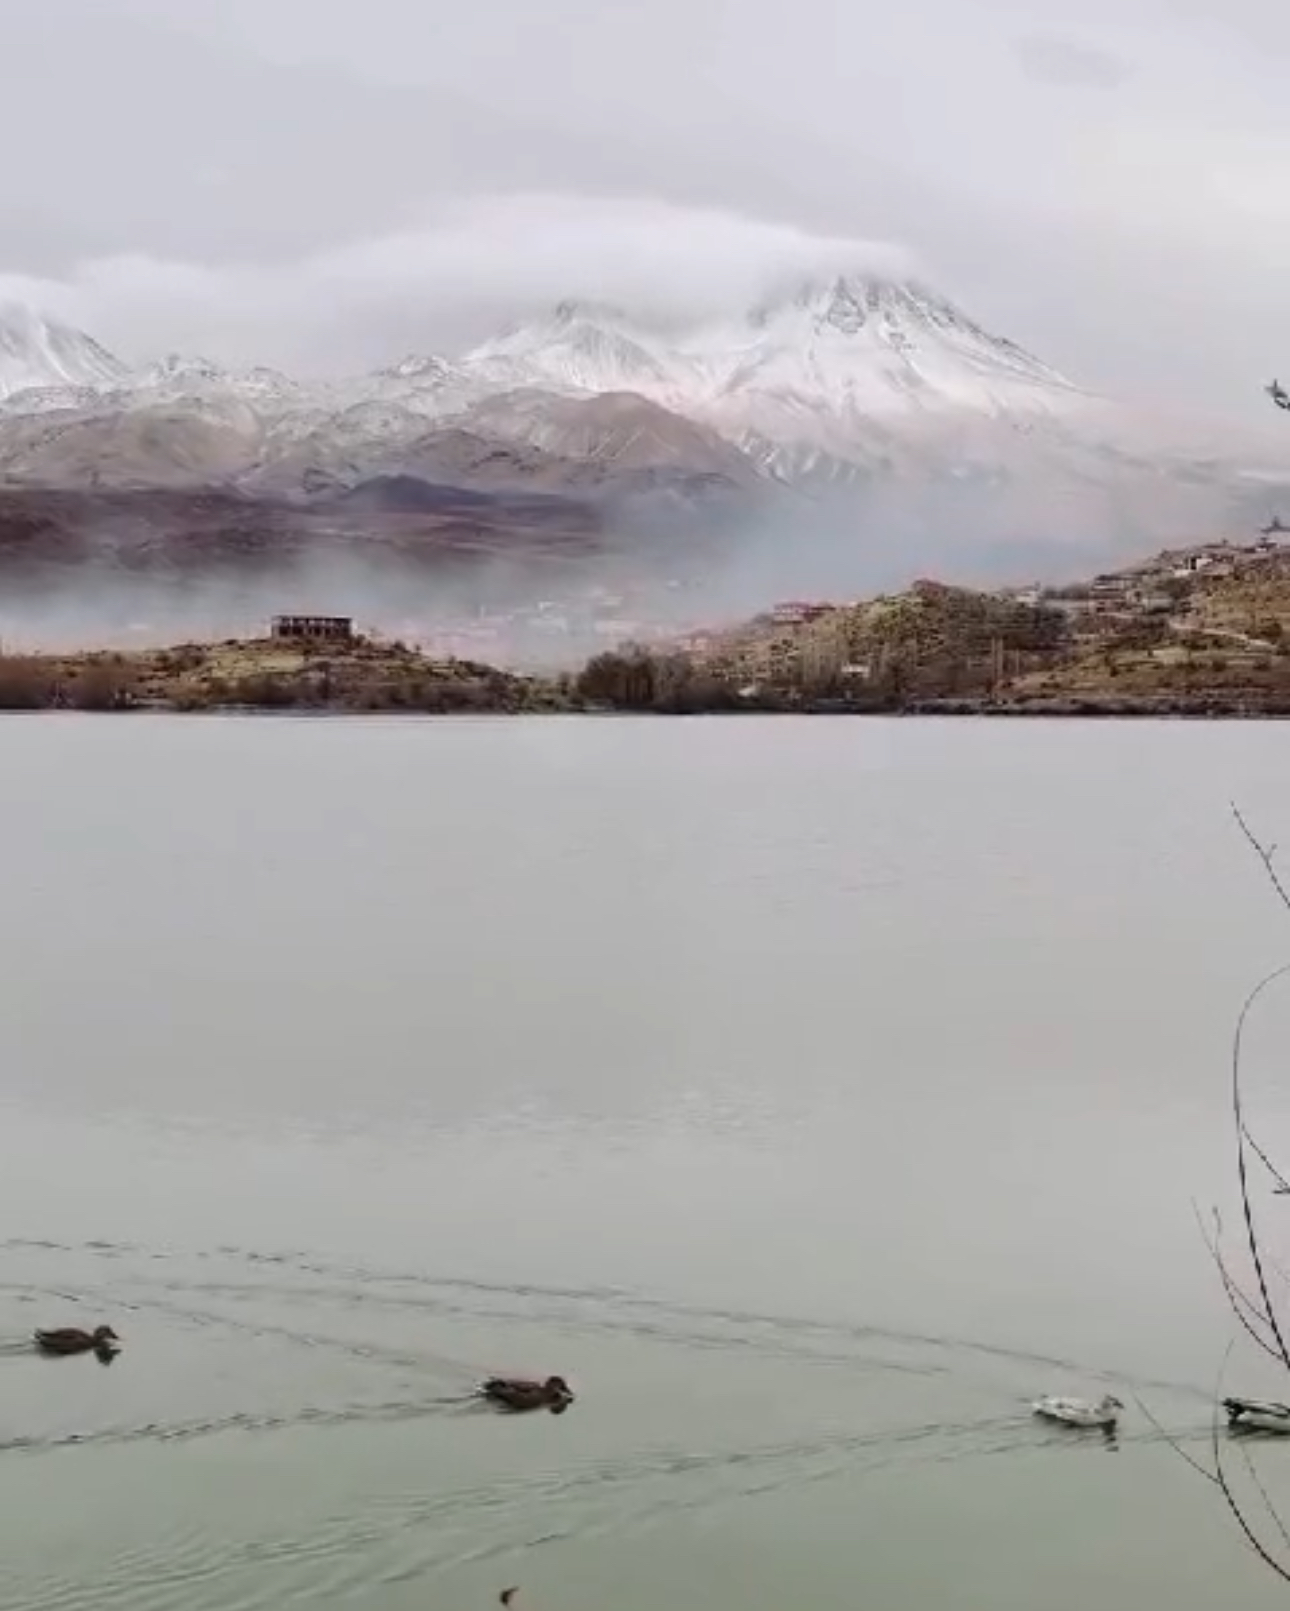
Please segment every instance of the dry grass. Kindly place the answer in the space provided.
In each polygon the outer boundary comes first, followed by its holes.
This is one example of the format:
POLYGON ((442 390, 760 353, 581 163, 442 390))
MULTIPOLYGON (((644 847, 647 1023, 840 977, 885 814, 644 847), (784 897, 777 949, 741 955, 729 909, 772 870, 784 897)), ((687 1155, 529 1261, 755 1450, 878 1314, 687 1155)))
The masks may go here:
POLYGON ((299 650, 265 640, 183 645, 123 654, 49 655, 0 660, 0 709, 67 707, 89 710, 166 709, 188 712, 225 709, 365 711, 518 711, 556 707, 560 698, 555 685, 464 662, 436 660, 403 646, 368 643, 299 650))

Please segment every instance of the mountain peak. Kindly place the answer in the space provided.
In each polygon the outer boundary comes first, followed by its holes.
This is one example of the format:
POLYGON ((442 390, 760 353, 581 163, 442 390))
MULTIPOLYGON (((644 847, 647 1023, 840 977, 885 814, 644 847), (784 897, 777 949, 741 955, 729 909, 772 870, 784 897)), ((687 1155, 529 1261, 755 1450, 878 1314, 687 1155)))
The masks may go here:
POLYGON ((752 308, 746 321, 756 338, 733 379, 736 386, 764 386, 811 395, 850 399, 849 407, 885 412, 894 404, 925 409, 947 403, 993 413, 1018 405, 1047 407, 1060 394, 1076 390, 1063 377, 1015 343, 984 329, 945 297, 919 281, 865 272, 850 272, 801 278, 782 287, 752 308))
POLYGON ((453 374, 453 366, 446 360, 433 354, 408 353, 402 359, 378 372, 383 376, 400 381, 433 382, 445 380, 453 374))
POLYGON ((146 373, 148 378, 157 381, 167 381, 171 380, 216 382, 223 379, 226 372, 212 361, 201 356, 171 352, 153 364, 146 373))
POLYGON ((557 303, 552 311, 551 322, 558 327, 565 327, 577 323, 610 324, 629 324, 633 322, 625 309, 613 303, 596 299, 564 299, 557 303))
POLYGON ((495 386, 514 388, 533 386, 567 392, 625 391, 651 394, 674 383, 679 359, 667 340, 632 320, 626 311, 608 304, 583 300, 568 300, 558 303, 546 318, 513 325, 502 335, 479 346, 466 356, 462 364, 495 386))
POLYGON ((254 405, 271 407, 288 404, 299 397, 301 389, 291 378, 268 367, 230 368, 200 355, 171 352, 134 378, 133 385, 142 401, 153 393, 170 400, 186 398, 201 399, 206 403, 236 398, 254 405))
POLYGON ((866 316, 866 304, 870 299, 870 289, 840 276, 829 289, 821 316, 827 323, 845 334, 855 333, 863 326, 866 316))
POLYGON ((29 389, 68 388, 106 388, 121 384, 128 375, 127 367, 83 331, 44 314, 25 302, 11 301, 0 304, 0 401, 29 389))
POLYGON ((823 325, 827 324, 845 334, 856 334, 872 317, 884 315, 923 318, 935 315, 967 326, 971 323, 952 303, 917 280, 896 278, 871 272, 853 271, 842 273, 811 275, 781 284, 759 302, 751 314, 752 323, 764 324, 789 310, 810 313, 823 325))

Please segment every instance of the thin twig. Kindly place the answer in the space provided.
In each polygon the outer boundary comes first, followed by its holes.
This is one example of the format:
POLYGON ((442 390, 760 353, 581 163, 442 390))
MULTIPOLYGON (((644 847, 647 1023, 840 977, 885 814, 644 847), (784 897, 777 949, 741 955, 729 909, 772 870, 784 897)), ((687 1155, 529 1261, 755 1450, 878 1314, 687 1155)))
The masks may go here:
MULTIPOLYGON (((1211 1242, 1204 1232, 1202 1223, 1202 1235, 1217 1269, 1233 1312, 1244 1327, 1267 1326, 1266 1319, 1254 1300, 1248 1295, 1231 1274, 1221 1250, 1217 1237, 1211 1242)), ((1268 1341, 1252 1331, 1253 1338, 1275 1358, 1279 1359, 1277 1352, 1268 1341)), ((1215 1222, 1221 1228, 1221 1221, 1217 1210, 1213 1210, 1215 1222)))
POLYGON ((1221 1232, 1221 1220, 1217 1209, 1212 1210, 1216 1229, 1213 1240, 1208 1236, 1198 1206, 1192 1204, 1205 1243, 1218 1272, 1231 1308, 1237 1320, 1255 1344, 1270 1357, 1279 1361, 1280 1356, 1276 1348, 1256 1330, 1256 1326, 1267 1326, 1268 1322, 1255 1303, 1243 1290, 1231 1275, 1222 1254, 1219 1239, 1221 1232))
POLYGON ((1266 1488, 1258 1474, 1254 1461, 1244 1444, 1238 1441, 1237 1446, 1250 1479, 1260 1494, 1268 1514, 1277 1528, 1288 1552, 1290 1552, 1290 1531, 1274 1505, 1266 1488))
POLYGON ((1233 802, 1231 806, 1232 813, 1242 833, 1262 864, 1269 880, 1283 904, 1290 911, 1290 896, 1276 869, 1274 861, 1276 845, 1265 846, 1251 830, 1237 805, 1233 802))
POLYGON ((1167 1445, 1199 1475, 1207 1481, 1216 1486, 1220 1486, 1217 1476, 1186 1450, 1178 1439, 1163 1426, 1136 1392, 1133 1397, 1139 1409, 1152 1427, 1167 1445))
MULTIPOLYGON (((1221 1236, 1222 1226, 1221 1216, 1217 1209, 1212 1209, 1216 1230, 1216 1239, 1210 1246, 1211 1256, 1215 1258, 1224 1284, 1233 1307, 1240 1313, 1249 1317, 1251 1322, 1264 1327, 1268 1326, 1267 1318, 1254 1299, 1233 1277, 1228 1266, 1217 1237, 1221 1236)), ((1264 1338, 1256 1338, 1274 1359, 1280 1359, 1279 1352, 1264 1338)))
POLYGON ((1247 1126, 1244 1129, 1245 1138, 1264 1166, 1276 1182, 1278 1190, 1284 1193, 1290 1194, 1290 1182, 1273 1163, 1247 1126))
MULTIPOLYGON (((1214 1212, 1215 1236, 1211 1248, 1231 1307, 1250 1337, 1290 1372, 1290 1354, 1270 1292, 1265 1271, 1265 1259, 1251 1203, 1247 1149, 1254 1154, 1282 1191, 1290 1191, 1290 1183, 1251 1133, 1244 1116, 1241 1076, 1244 1033, 1247 1018, 1264 991, 1290 973, 1290 964, 1285 964, 1266 976, 1248 993, 1236 1022, 1231 1051, 1231 1101, 1236 1141, 1238 1182, 1247 1242, 1258 1286, 1258 1302, 1242 1290, 1229 1273, 1221 1251, 1221 1218, 1214 1212), (1255 1329, 1265 1325, 1275 1344, 1275 1348, 1255 1329)), ((1217 1484, 1248 1545, 1263 1562, 1285 1582, 1290 1584, 1290 1570, 1275 1558, 1259 1536, 1235 1494, 1224 1469, 1219 1434, 1219 1414, 1223 1373, 1220 1369, 1211 1425, 1212 1473, 1205 1473, 1217 1484)), ((1238 827, 1260 861, 1267 878, 1282 905, 1290 912, 1290 894, 1274 862, 1275 845, 1265 846, 1252 831, 1235 802, 1231 808, 1238 827)), ((1286 1548, 1290 1552, 1290 1531, 1273 1503, 1244 1446, 1240 1455, 1286 1548)), ((1229 1343, 1223 1369, 1232 1351, 1229 1343)), ((1203 1470, 1196 1461, 1190 1461, 1194 1468, 1203 1470)), ((1275 1266, 1284 1281, 1284 1272, 1275 1266)))
MULTIPOLYGON (((1228 1508, 1252 1549, 1283 1581, 1290 1583, 1290 1570, 1281 1565, 1268 1550, 1251 1525, 1233 1491, 1223 1468, 1219 1434, 1218 1406, 1221 1400, 1223 1369, 1221 1369, 1216 1389, 1212 1425, 1212 1450, 1214 1462, 1214 1475, 1228 1508)), ((1224 1359, 1224 1370, 1232 1349, 1230 1344, 1224 1359)))
MULTIPOLYGON (((1237 1140, 1237 1162, 1242 1211, 1247 1233, 1247 1240, 1262 1300, 1263 1311, 1276 1344, 1281 1361, 1290 1373, 1290 1353, 1270 1296, 1259 1239, 1250 1200, 1241 1089, 1241 1056, 1245 1023, 1250 1011, 1265 989, 1290 973, 1290 964, 1284 964, 1259 982, 1247 997, 1240 1013, 1233 1039, 1231 1097, 1237 1140)), ((1273 872, 1279 894, 1285 899, 1284 889, 1273 872)))

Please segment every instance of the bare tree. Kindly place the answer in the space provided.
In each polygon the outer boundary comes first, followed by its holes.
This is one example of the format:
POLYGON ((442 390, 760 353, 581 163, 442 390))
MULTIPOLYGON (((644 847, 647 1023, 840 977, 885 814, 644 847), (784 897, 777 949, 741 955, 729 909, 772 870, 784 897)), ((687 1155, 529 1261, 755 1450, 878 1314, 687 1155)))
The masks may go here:
MULTIPOLYGON (((1290 1278, 1269 1251, 1253 1208, 1254 1185, 1262 1178, 1278 1196, 1290 1193, 1290 1183, 1249 1127, 1242 1085, 1242 1060, 1245 1031, 1251 1012, 1269 988, 1290 974, 1290 962, 1265 975, 1245 997, 1234 1029, 1230 1063, 1230 1095, 1243 1242, 1249 1265, 1249 1277, 1238 1279, 1223 1245, 1223 1225, 1218 1209, 1211 1210, 1211 1223, 1201 1227, 1230 1307, 1243 1332, 1265 1356, 1290 1375, 1290 1317, 1284 1317, 1275 1291, 1283 1305, 1290 1278)), ((1290 1585, 1290 1531, 1263 1483, 1244 1444, 1235 1444, 1261 1508, 1257 1509, 1235 1489, 1225 1459, 1216 1403, 1210 1442, 1211 1463, 1207 1466, 1187 1452, 1146 1412, 1155 1426, 1189 1465, 1217 1488, 1249 1547, 1281 1580, 1290 1585)), ((1234 820, 1255 855, 1276 898, 1290 911, 1290 894, 1275 864, 1276 846, 1264 844, 1254 833, 1236 805, 1231 806, 1234 820)), ((1216 1399, 1222 1398, 1221 1379, 1216 1399)))
MULTIPOLYGON (((1218 1209, 1211 1209, 1211 1226, 1200 1226, 1228 1302, 1241 1329, 1259 1351, 1290 1376, 1289 1319, 1284 1319, 1274 1295, 1274 1276, 1283 1302, 1290 1278, 1269 1252, 1253 1209, 1252 1181, 1265 1180, 1275 1195, 1290 1195, 1290 1183, 1254 1134, 1247 1119, 1242 1082, 1242 1058, 1245 1030, 1251 1013, 1266 991, 1290 974, 1290 964, 1283 964, 1262 978, 1244 999, 1233 1033, 1230 1063, 1230 1100, 1243 1240, 1251 1274, 1245 1283, 1236 1278, 1223 1245, 1223 1225, 1218 1209)), ((1211 1464, 1207 1467, 1182 1448, 1147 1411, 1148 1417, 1189 1465, 1220 1491, 1249 1548, 1284 1582, 1290 1585, 1290 1530, 1264 1486, 1244 1445, 1236 1445, 1261 1507, 1261 1515, 1236 1493, 1225 1463, 1216 1402, 1210 1441, 1211 1464)), ((1235 803, 1231 813, 1277 899, 1290 912, 1290 893, 1275 864, 1276 844, 1265 844, 1256 835, 1235 803)), ((1275 378, 1264 388, 1276 407, 1290 413, 1290 394, 1275 378)), ((1278 517, 1265 530, 1285 530, 1278 517)))

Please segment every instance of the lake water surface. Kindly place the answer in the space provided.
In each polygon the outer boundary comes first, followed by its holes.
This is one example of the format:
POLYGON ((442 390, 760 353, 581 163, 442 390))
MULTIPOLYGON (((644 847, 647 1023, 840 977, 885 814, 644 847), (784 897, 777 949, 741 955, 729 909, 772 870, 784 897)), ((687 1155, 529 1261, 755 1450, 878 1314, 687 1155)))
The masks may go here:
MULTIPOLYGON (((1290 752, 1284 726, 809 720, 290 720, 50 716, 0 723, 0 1606, 36 1611, 234 1611, 346 1605, 368 1611, 484 1607, 518 1583, 517 1611, 769 1611, 1273 1607, 1286 1593, 1247 1553, 1218 1498, 1152 1430, 1136 1399, 1203 1456, 1217 1375, 1232 1331, 1191 1203, 1231 1202, 1228 1046, 1242 996, 1290 951, 1290 928, 1226 813, 1235 797, 1266 836, 1290 842, 1290 752), (490 1370, 566 1373, 581 1396, 567 1416, 495 1417, 462 1398, 490 1370), (1033 1423, 1030 1397, 1113 1385, 1129 1405, 1117 1447, 1033 1423), (33 1358, 30 1328, 104 1318, 126 1339, 114 1365, 33 1358)), ((1251 1025, 1247 1078, 1264 1135, 1290 1157, 1290 986, 1251 1025)), ((1287 1392, 1246 1350, 1228 1362, 1229 1389, 1287 1392)), ((1290 1439, 1262 1451, 1263 1480, 1290 1503, 1290 1439)), ((1260 1191, 1271 1240, 1290 1248, 1290 1207, 1260 1191)))

